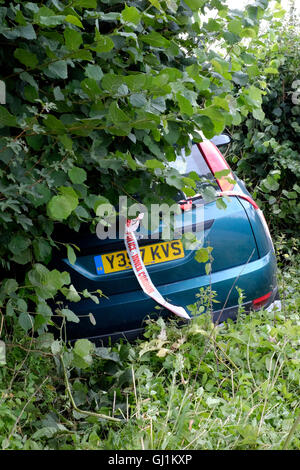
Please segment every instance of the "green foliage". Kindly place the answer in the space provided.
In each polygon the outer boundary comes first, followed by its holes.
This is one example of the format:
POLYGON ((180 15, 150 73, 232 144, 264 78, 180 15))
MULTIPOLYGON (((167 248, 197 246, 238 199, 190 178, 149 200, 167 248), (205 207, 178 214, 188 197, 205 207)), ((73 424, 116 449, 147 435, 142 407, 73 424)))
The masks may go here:
POLYGON ((256 46, 254 41, 248 52, 257 55, 257 66, 261 68, 260 85, 265 90, 262 101, 262 112, 255 113, 244 120, 243 124, 232 129, 233 143, 229 157, 238 174, 243 178, 252 189, 253 196, 264 211, 270 223, 271 231, 285 231, 293 235, 300 222, 300 207, 299 203, 300 191, 299 183, 300 171, 299 146, 300 126, 300 103, 298 99, 299 62, 300 58, 299 48, 294 46, 300 42, 299 25, 287 21, 283 23, 275 18, 272 28, 259 37, 256 46))
MULTIPOLYGON (((259 47, 259 24, 268 6, 267 0, 257 0, 243 12, 229 10, 224 3, 217 0, 128 1, 102 0, 48 1, 41 3, 0 0, 1 71, 0 78, 6 85, 6 104, 0 106, 0 334, 7 337, 0 344, 0 367, 0 443, 3 449, 140 448, 222 448, 225 432, 227 448, 280 448, 287 436, 297 404, 296 388, 299 384, 299 366, 294 339, 299 333, 299 320, 295 312, 297 299, 286 306, 289 319, 280 314, 258 313, 251 317, 241 317, 239 324, 215 331, 205 315, 183 329, 168 327, 160 320, 149 325, 146 341, 133 346, 121 343, 111 348, 96 348, 86 339, 78 340, 72 349, 63 342, 65 323, 80 321, 68 305, 84 297, 98 303, 103 292, 77 292, 68 273, 49 268, 53 251, 58 250, 74 265, 77 247, 56 239, 55 228, 61 225, 78 232, 82 224, 89 224, 93 232, 98 221, 97 208, 107 200, 115 205, 120 194, 138 195, 144 204, 173 200, 180 189, 191 196, 195 194, 195 177, 183 178, 167 164, 175 159, 174 147, 190 149, 192 139, 199 140, 199 129, 209 138, 231 126, 247 125, 263 126, 268 116, 265 75, 276 82, 285 51, 277 61, 275 44, 267 59, 259 47), (199 11, 217 10, 213 19, 204 20, 199 11), (59 340, 48 332, 48 325, 58 329, 59 340), (106 422, 117 417, 108 433, 106 422)), ((282 168, 291 170, 290 151, 293 145, 288 137, 277 152, 286 158, 262 175, 259 188, 266 194, 280 192, 290 202, 296 200, 297 186, 282 188, 282 168)), ((198 261, 206 263, 206 274, 210 272, 210 252, 199 250, 198 261)), ((274 110, 268 132, 274 132, 272 120, 280 119, 285 110, 280 103, 274 110)), ((298 133, 296 107, 290 114, 293 132, 298 133)), ((278 148, 270 137, 268 146, 262 137, 262 149, 278 148)), ((216 194, 211 187, 203 195, 211 200, 216 194)), ((201 291, 199 299, 205 304, 206 294, 201 291)), ((210 292, 208 309, 214 299, 210 292)), ((91 312, 88 319, 94 324, 95 320, 91 312)), ((284 177, 291 182, 288 171, 284 177)))
MULTIPOLYGON (((7 368, 0 368, 1 393, 0 398, 0 448, 5 449, 169 449, 177 450, 205 449, 272 450, 300 448, 300 428, 296 421, 299 411, 300 360, 299 353, 300 313, 299 280, 299 256, 294 255, 291 266, 280 273, 280 291, 283 302, 283 310, 270 312, 263 310, 246 315, 241 310, 238 321, 215 328, 210 319, 210 305, 214 300, 214 292, 201 290, 192 309, 194 314, 206 312, 179 329, 175 321, 149 321, 144 338, 133 344, 119 342, 111 347, 95 347, 86 339, 77 341, 73 350, 47 332, 35 339, 25 336, 19 327, 7 342, 7 368), (104 420, 103 416, 120 419, 121 422, 104 420)), ((280 239, 277 245, 283 257, 288 250, 280 239)), ((15 289, 11 281, 6 289, 15 289)))
MULTIPOLYGON (((67 302, 79 297, 67 274, 47 269, 54 251, 60 251, 73 265, 76 259, 75 248, 56 239, 56 227, 63 225, 77 232, 84 223, 95 233, 98 202, 108 201, 115 205, 120 194, 138 195, 147 207, 150 203, 173 202, 179 190, 193 196, 196 190, 195 177, 184 178, 167 164, 176 158, 174 147, 190 149, 193 138, 199 140, 199 129, 209 138, 240 119, 240 114, 261 113, 261 85, 248 84, 250 64, 255 63, 255 55, 248 54, 246 64, 240 51, 257 36, 259 21, 267 7, 267 1, 256 1, 255 15, 250 7, 243 13, 231 12, 223 2, 203 1, 107 1, 46 2, 42 4, 16 1, 8 3, 0 2, 1 29, 0 78, 6 84, 6 104, 0 107, 0 264, 1 268, 0 307, 27 332, 33 327, 41 333, 46 330, 50 317, 48 301, 56 301, 57 294, 65 296, 65 311, 69 311, 67 302), (12 271, 17 272, 15 290, 8 294, 6 280, 12 271), (207 10, 217 9, 216 20, 205 22, 200 15, 207 10), (220 52, 213 51, 207 46, 214 43, 221 44, 220 52), (41 304, 46 313, 39 312, 41 304)), ((203 186, 203 196, 211 201, 215 195, 215 189, 203 186)), ((60 314, 72 322, 73 316, 59 308, 60 314)), ((197 191, 201 190, 201 181, 197 181, 197 191)), ((93 301, 99 298, 91 293, 93 301)), ((211 270, 208 262, 205 270, 211 270)))

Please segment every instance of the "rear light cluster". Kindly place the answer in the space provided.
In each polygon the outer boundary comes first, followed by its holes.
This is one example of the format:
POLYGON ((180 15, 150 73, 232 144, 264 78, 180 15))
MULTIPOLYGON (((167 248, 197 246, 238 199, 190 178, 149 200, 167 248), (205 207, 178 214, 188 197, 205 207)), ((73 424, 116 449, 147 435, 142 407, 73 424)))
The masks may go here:
MULTIPOLYGON (((217 172, 224 170, 230 170, 229 166, 221 152, 219 150, 211 141, 207 140, 202 142, 197 145, 205 161, 213 175, 217 172)), ((230 171, 227 177, 216 178, 217 183, 221 190, 222 191, 229 191, 234 188, 234 184, 230 183, 226 178, 235 179, 231 171, 230 171)))
MULTIPOLYGON (((221 191, 217 194, 221 197, 224 196, 240 197, 250 203, 257 212, 258 216, 259 216, 266 233, 271 242, 274 252, 274 248, 269 229, 264 216, 258 205, 256 203, 250 196, 244 193, 227 180, 225 176, 216 180, 221 191)), ((231 170, 224 157, 217 147, 210 141, 206 140, 198 144, 198 147, 212 174, 223 170, 231 170)), ((192 209, 192 198, 179 202, 181 209, 185 211, 192 209)), ((229 176, 230 180, 234 178, 232 172, 230 171, 229 176)))
POLYGON ((272 293, 272 291, 263 296, 256 299, 252 301, 252 307, 254 310, 258 310, 267 304, 269 300, 272 293))
MULTIPOLYGON (((219 150, 211 141, 208 140, 198 144, 199 149, 203 157, 210 169, 213 174, 214 174, 223 170, 231 170, 223 155, 219 150)), ((227 177, 223 177, 216 180, 220 189, 219 196, 231 196, 240 197, 246 200, 257 210, 259 207, 251 197, 241 192, 237 191, 234 185, 227 180, 227 177)), ((235 179, 231 171, 228 175, 230 179, 235 179)))

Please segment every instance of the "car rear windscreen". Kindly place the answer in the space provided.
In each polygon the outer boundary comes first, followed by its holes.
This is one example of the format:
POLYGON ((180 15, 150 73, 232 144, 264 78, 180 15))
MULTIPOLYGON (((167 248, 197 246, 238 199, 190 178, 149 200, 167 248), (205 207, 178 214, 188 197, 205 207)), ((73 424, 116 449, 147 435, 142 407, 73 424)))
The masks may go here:
POLYGON ((195 143, 192 147, 191 154, 187 155, 186 154, 184 147, 177 156, 176 160, 174 162, 170 162, 170 166, 175 169, 181 174, 187 176, 191 172, 196 172, 199 176, 210 179, 213 179, 213 176, 198 147, 195 143))
POLYGON ((183 147, 177 157, 175 161, 169 163, 171 167, 176 169, 178 172, 184 176, 188 176, 190 172, 196 172, 201 179, 196 185, 197 190, 201 193, 203 188, 208 185, 212 185, 215 186, 216 181, 208 166, 203 157, 197 145, 193 144, 191 154, 187 155, 183 147))

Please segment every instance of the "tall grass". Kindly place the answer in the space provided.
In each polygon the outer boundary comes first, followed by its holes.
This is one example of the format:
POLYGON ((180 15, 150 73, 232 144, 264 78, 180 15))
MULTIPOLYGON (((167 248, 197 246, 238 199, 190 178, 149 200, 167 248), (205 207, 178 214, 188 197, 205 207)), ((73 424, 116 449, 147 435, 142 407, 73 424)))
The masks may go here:
MULTIPOLYGON (((298 449, 300 445, 299 407, 300 397, 300 355, 299 350, 300 322, 299 263, 292 255, 287 269, 282 270, 279 282, 283 309, 270 311, 263 310, 246 315, 241 308, 237 323, 229 322, 217 328, 213 325, 209 312, 193 319, 191 323, 180 328, 175 320, 167 323, 161 318, 148 324, 144 338, 132 344, 120 342, 108 348, 95 349, 93 365, 85 369, 68 369, 69 394, 66 390, 63 371, 59 362, 49 351, 41 351, 37 343, 30 350, 32 338, 15 338, 8 342, 7 368, 0 368, 1 395, 0 400, 0 447, 12 449, 150 449, 158 450, 229 449, 298 449), (122 422, 114 422, 101 419, 101 414, 119 418, 122 422)), ((202 292, 194 312, 206 302, 210 305, 214 295, 202 292)))

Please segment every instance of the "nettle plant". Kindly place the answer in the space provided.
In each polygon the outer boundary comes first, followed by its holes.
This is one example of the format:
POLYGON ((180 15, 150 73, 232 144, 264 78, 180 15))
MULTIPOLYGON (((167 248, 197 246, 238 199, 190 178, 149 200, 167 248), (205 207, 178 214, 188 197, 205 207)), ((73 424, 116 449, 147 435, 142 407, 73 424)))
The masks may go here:
MULTIPOLYGON (((260 20, 267 11, 268 0, 256 0, 243 11, 230 11, 224 1, 212 0, 159 1, 75 0, 71 2, 52 0, 41 3, 12 1, 8 3, 0 0, 0 53, 1 71, 0 78, 6 87, 6 103, 0 106, 0 247, 1 277, 0 300, 1 315, 6 314, 6 325, 19 323, 26 332, 32 329, 44 334, 53 312, 49 304, 58 294, 66 299, 64 307, 55 313, 71 321, 78 321, 68 306, 68 301, 78 301, 83 296, 90 296, 98 303, 100 293, 77 293, 68 274, 48 267, 54 250, 62 250, 74 264, 76 247, 59 241, 55 234, 56 226, 62 226, 77 231, 86 224, 95 232, 97 207, 104 202, 115 203, 120 195, 138 196, 143 204, 172 201, 180 190, 190 196, 195 194, 197 175, 182 177, 167 164, 175 159, 176 147, 190 149, 192 139, 199 142, 199 129, 208 138, 223 131, 226 126, 237 125, 250 113, 261 119, 263 115, 261 108, 263 90, 256 78, 260 73, 251 45, 256 39, 260 20), (203 16, 213 10, 214 19, 203 16)), ((204 197, 213 198, 212 189, 204 191, 204 197)))

